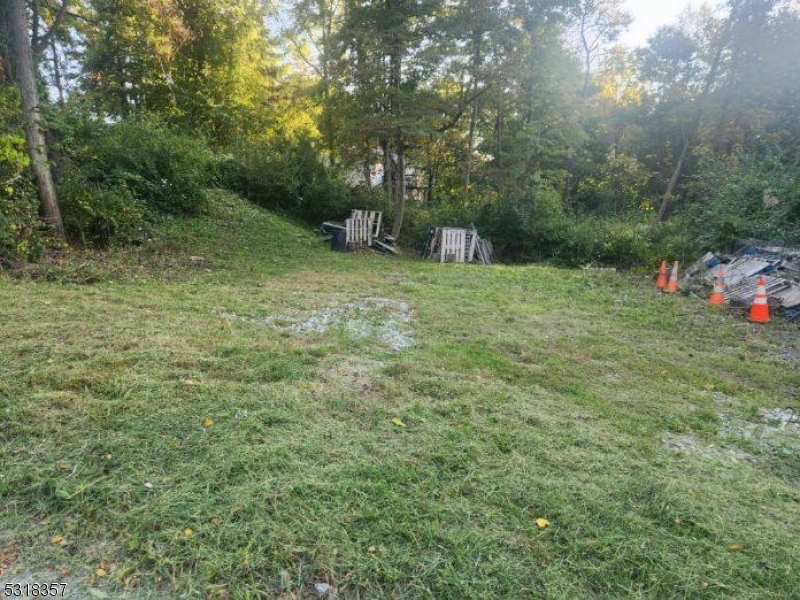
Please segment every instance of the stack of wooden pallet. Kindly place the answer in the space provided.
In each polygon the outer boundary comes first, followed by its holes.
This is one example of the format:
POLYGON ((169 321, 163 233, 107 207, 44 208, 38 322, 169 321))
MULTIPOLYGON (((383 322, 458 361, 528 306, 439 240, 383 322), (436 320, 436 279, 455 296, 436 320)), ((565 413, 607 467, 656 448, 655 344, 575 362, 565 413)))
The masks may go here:
POLYGON ((354 250, 363 246, 372 247, 384 252, 399 254, 399 250, 394 245, 394 239, 384 233, 382 222, 382 212, 353 209, 350 217, 343 222, 326 221, 321 224, 320 231, 327 241, 336 236, 344 236, 344 250, 354 250))
POLYGON ((440 263, 449 262, 461 263, 468 262, 478 262, 482 264, 493 264, 493 249, 490 241, 481 239, 475 229, 430 227, 422 252, 423 258, 429 258, 438 259, 440 263))

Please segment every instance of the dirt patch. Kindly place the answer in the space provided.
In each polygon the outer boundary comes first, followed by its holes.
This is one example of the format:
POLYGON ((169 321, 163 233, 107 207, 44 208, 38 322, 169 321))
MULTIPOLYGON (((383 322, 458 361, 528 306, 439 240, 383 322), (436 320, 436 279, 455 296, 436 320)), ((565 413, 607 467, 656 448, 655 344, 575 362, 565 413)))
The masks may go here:
POLYGON ((319 378, 326 387, 333 387, 352 392, 365 392, 374 389, 376 377, 383 365, 382 362, 355 356, 349 356, 345 360, 336 362, 327 361, 319 368, 319 378))
POLYGON ((702 458, 720 460, 734 462, 744 462, 752 460, 753 456, 737 449, 706 442, 700 440, 688 434, 680 435, 676 435, 668 434, 663 441, 664 446, 673 451, 702 458))
POLYGON ((280 330, 290 331, 299 334, 323 333, 333 329, 341 330, 354 339, 376 339, 394 351, 401 351, 413 346, 414 342, 410 336, 412 317, 409 306, 406 302, 382 298, 367 298, 339 303, 335 302, 321 308, 292 310, 263 317, 245 316, 224 312, 220 315, 227 320, 270 326, 280 330))

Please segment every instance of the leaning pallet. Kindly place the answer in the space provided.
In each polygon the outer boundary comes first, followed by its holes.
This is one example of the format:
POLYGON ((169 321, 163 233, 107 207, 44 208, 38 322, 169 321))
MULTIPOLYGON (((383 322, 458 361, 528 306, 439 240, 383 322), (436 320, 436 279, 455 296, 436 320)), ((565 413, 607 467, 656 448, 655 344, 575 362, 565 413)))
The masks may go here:
POLYGON ((424 259, 437 259, 440 263, 451 262, 459 263, 470 262, 479 262, 483 264, 493 264, 493 252, 491 244, 488 240, 481 239, 473 225, 472 229, 458 228, 448 228, 430 227, 421 250, 421 254, 424 259))
POLYGON ((371 246, 373 242, 373 238, 372 223, 370 219, 362 218, 350 218, 345 221, 346 237, 347 249, 353 249, 364 245, 371 246))
POLYGON ((467 235, 467 229, 449 228, 443 228, 441 231, 441 240, 439 254, 441 263, 448 262, 462 263, 465 262, 465 250, 467 235))

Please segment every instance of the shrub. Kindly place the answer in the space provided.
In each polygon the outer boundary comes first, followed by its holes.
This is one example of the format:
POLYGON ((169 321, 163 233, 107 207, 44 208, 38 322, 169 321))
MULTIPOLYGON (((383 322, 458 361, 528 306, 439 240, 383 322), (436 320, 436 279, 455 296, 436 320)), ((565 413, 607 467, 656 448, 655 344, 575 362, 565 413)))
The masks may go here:
POLYGON ((554 258, 558 255, 558 249, 564 242, 568 228, 568 224, 559 193, 543 182, 535 182, 530 187, 514 195, 507 196, 497 202, 485 205, 478 217, 479 228, 485 236, 492 240, 496 249, 507 259, 518 261, 542 260, 554 258))
POLYGON ((38 258, 44 248, 43 225, 38 216, 38 200, 35 189, 26 170, 29 160, 24 150, 24 139, 18 136, 9 134, 0 134, 0 264, 10 265, 38 258))
MULTIPOLYGON (((156 116, 145 114, 134 115, 115 123, 106 123, 78 112, 69 112, 53 119, 58 140, 57 151, 64 179, 74 181, 84 181, 95 189, 96 202, 89 203, 97 207, 102 195, 113 204, 130 199, 141 201, 151 210, 172 214, 193 215, 202 212, 206 205, 205 189, 213 179, 213 160, 202 138, 191 137, 168 125, 156 116), (99 190, 114 190, 111 196, 99 190)), ((74 200, 66 199, 69 205, 75 207, 86 205, 86 196, 74 200)), ((67 192, 77 192, 76 186, 67 186, 67 192)), ((108 208, 119 215, 119 210, 108 208)))
POLYGON ((720 250, 732 249, 738 238, 755 238, 785 241, 787 243, 800 243, 800 184, 795 175, 800 165, 787 165, 774 158, 768 158, 757 162, 752 159, 743 158, 733 164, 719 165, 707 175, 701 197, 697 199, 691 211, 698 240, 705 249, 720 250))
POLYGON ((127 187, 123 185, 104 187, 76 178, 58 186, 64 226, 67 236, 74 241, 100 248, 105 248, 116 242, 124 243, 143 237, 145 230, 145 207, 143 202, 134 197, 127 187))
MULTIPOLYGON (((290 140, 253 142, 233 147, 220 163, 220 183, 231 190, 266 208, 283 211, 309 222, 317 222, 327 219, 344 218, 354 206, 354 198, 342 175, 321 162, 311 142, 307 138, 295 142, 290 140)), ((360 201, 368 201, 372 206, 359 205, 362 208, 371 208, 380 203, 373 194, 365 194, 360 201)))

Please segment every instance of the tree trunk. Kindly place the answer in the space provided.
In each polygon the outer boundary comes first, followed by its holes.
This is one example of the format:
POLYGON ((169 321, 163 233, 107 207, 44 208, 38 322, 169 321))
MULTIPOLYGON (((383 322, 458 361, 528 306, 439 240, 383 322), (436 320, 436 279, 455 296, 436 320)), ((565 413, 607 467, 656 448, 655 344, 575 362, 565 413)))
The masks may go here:
POLYGON ((396 190, 395 205, 395 213, 392 230, 392 235, 397 241, 401 230, 404 211, 406 192, 405 169, 405 146, 402 131, 399 131, 397 137, 397 146, 396 150, 397 154, 396 190))
POLYGON ((61 71, 61 65, 55 38, 51 38, 50 43, 53 60, 53 65, 54 83, 57 89, 59 106, 62 111, 65 107, 66 98, 64 80, 61 71))
POLYGON ((41 204, 41 210, 44 220, 51 224, 58 238, 64 239, 64 229, 50 167, 45 139, 42 130, 42 118, 36 86, 35 73, 25 14, 24 0, 5 0, 5 18, 11 41, 11 62, 21 95, 28 151, 37 182, 38 192, 41 204))
POLYGON ((471 177, 472 163, 475 139, 476 123, 480 100, 478 98, 473 105, 470 117, 469 129, 467 143, 467 149, 464 168, 464 193, 465 199, 469 199, 469 189, 471 181, 471 177))

